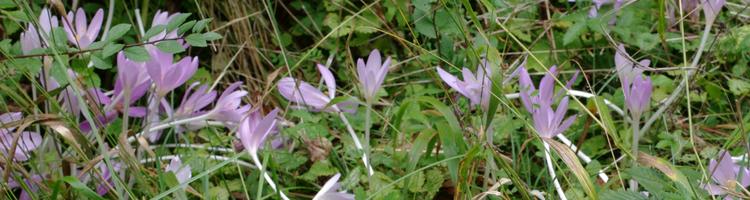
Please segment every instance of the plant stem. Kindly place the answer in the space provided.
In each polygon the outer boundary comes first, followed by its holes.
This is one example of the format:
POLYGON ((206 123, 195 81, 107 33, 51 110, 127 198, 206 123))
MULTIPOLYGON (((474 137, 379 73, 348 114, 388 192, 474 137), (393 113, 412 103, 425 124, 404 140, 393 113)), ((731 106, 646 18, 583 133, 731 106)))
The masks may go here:
POLYGON ((542 141, 545 149, 544 154, 545 152, 545 158, 548 170, 550 175, 553 180, 553 184, 555 187, 560 199, 563 200, 567 200, 567 198, 565 195, 564 191, 561 186, 557 178, 552 161, 550 154, 550 149, 549 144, 544 141, 542 141))
MULTIPOLYGON (((371 118, 371 113, 372 105, 371 101, 368 100, 366 104, 367 105, 365 113, 365 149, 365 155, 368 157, 372 156, 371 155, 371 138, 370 134, 371 130, 370 130, 372 125, 371 118)), ((369 171, 368 175, 371 175, 367 177, 370 179, 373 173, 372 171, 369 171)), ((367 166, 370 166, 368 160, 365 160, 367 166)), ((368 170, 372 170, 372 168, 368 167, 368 170)))
POLYGON ((264 178, 269 184, 270 186, 274 191, 279 193, 280 197, 284 200, 289 200, 289 199, 282 191, 278 189, 275 183, 268 174, 265 170, 259 159, 256 152, 250 152, 250 154, 256 166, 260 171, 262 174, 264 178))
MULTIPOLYGON (((363 146, 354 131, 351 125, 348 120, 343 113, 344 112, 338 112, 339 116, 346 126, 349 133, 353 140, 355 144, 355 147, 360 150, 364 150, 363 146)), ((363 152, 363 155, 362 159, 366 169, 368 176, 370 176, 374 174, 374 170, 372 168, 369 164, 367 154, 363 152)))
MULTIPOLYGON (((638 165, 638 146, 640 135, 639 130, 639 122, 640 116, 633 116, 636 118, 631 119, 631 126, 633 130, 633 135, 631 145, 631 151, 633 158, 632 163, 632 167, 637 167, 638 165)), ((632 178, 629 182, 630 190, 634 192, 638 192, 638 184, 636 180, 632 178)))

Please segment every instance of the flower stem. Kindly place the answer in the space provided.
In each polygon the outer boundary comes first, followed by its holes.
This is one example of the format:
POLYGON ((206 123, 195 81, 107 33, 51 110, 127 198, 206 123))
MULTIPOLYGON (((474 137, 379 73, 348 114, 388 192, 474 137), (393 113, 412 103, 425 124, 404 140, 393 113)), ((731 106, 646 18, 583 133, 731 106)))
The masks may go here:
POLYGON ((256 153, 250 152, 250 154, 256 166, 260 171, 262 174, 264 178, 269 184, 271 188, 275 191, 279 193, 280 197, 284 200, 289 200, 289 199, 282 191, 278 189, 276 184, 275 183, 264 169, 256 153))
MULTIPOLYGON (((353 140, 355 144, 355 147, 360 150, 364 150, 363 146, 354 131, 351 125, 348 120, 343 113, 344 112, 338 112, 339 116, 346 126, 349 133, 353 140)), ((368 174, 368 176, 372 176, 374 173, 374 171, 370 165, 368 161, 367 153, 363 153, 363 155, 362 159, 368 174)))
MULTIPOLYGON (((640 135, 639 130, 639 121, 640 117, 639 116, 636 118, 634 118, 630 120, 633 131, 633 139, 631 143, 631 151, 633 158, 632 163, 632 167, 637 167, 638 165, 638 160, 637 162, 638 154, 638 146, 640 135)), ((630 190, 634 192, 638 192, 638 184, 636 180, 632 178, 629 182, 630 190)))
POLYGON ((550 175, 553 180, 553 183, 555 187, 560 199, 563 200, 567 200, 567 198, 565 195, 564 191, 561 186, 556 176, 556 175, 552 161, 550 154, 550 148, 548 143, 544 141, 542 141, 545 149, 545 158, 548 170, 550 175))

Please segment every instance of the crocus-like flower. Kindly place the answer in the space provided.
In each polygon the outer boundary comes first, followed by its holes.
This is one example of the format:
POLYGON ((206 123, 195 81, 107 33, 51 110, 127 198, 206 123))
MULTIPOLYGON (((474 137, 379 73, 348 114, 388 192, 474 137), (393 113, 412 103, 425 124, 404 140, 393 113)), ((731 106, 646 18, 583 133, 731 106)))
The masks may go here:
POLYGON ((87 24, 87 17, 85 13, 82 8, 78 8, 74 16, 73 12, 68 12, 66 20, 62 23, 67 35, 70 42, 82 49, 87 48, 90 44, 94 42, 99 34, 102 25, 103 15, 103 9, 99 9, 91 20, 89 24, 87 24))
POLYGON ((260 110, 255 111, 249 114, 249 116, 241 121, 239 128, 237 132, 237 136, 240 140, 246 150, 251 154, 257 154, 257 152, 262 146, 265 141, 266 137, 276 132, 276 126, 277 122, 276 118, 279 111, 278 109, 275 109, 269 113, 265 116, 261 116, 260 110))
MULTIPOLYGON (((244 149, 248 151, 255 164, 259 169, 264 169, 257 154, 258 151, 264 142, 267 136, 275 132, 276 132, 276 126, 277 122, 276 117, 279 110, 275 109, 264 117, 260 117, 260 111, 256 111, 250 114, 250 116, 242 120, 237 131, 237 137, 239 137, 244 149)), ((275 183, 265 171, 262 171, 264 177, 273 190, 277 192, 277 187, 275 183)), ((283 200, 288 200, 288 197, 282 192, 278 192, 283 200)))
POLYGON ((51 32, 52 28, 58 27, 58 20, 57 16, 51 15, 49 9, 43 8, 40 14, 39 18, 39 22, 40 28, 38 28, 31 23, 28 24, 27 30, 20 34, 21 47, 24 54, 29 54, 31 50, 38 48, 43 48, 42 44, 45 44, 45 46, 50 46, 47 38, 51 37, 51 32), (43 41, 40 36, 45 39, 43 41), (41 30, 41 32, 37 31, 41 30))
POLYGON ((389 57, 381 64, 381 56, 378 50, 376 49, 370 53, 366 64, 362 58, 357 60, 357 71, 359 80, 362 88, 362 92, 365 99, 369 101, 373 101, 375 97, 379 89, 380 89, 389 69, 391 62, 391 58, 389 57))
POLYGON ((704 0, 703 3, 703 12, 706 18, 707 25, 713 23, 716 18, 723 7, 726 3, 726 0, 704 0))
POLYGON ((163 96, 186 82, 189 78, 193 76, 197 69, 198 65, 198 57, 185 57, 176 63, 173 63, 173 55, 162 51, 157 48, 149 48, 149 52, 152 59, 145 63, 147 71, 155 85, 158 96, 163 96))
POLYGON ((472 106, 481 105, 482 109, 487 109, 489 105, 491 85, 490 77, 492 72, 488 62, 485 60, 479 65, 478 65, 476 74, 471 72, 468 68, 462 68, 463 82, 441 68, 437 67, 437 71, 442 80, 452 88, 469 99, 472 106))
POLYGON ((332 177, 323 185, 321 189, 313 198, 313 200, 351 200, 355 199, 355 195, 344 192, 336 191, 341 187, 338 181, 341 175, 337 174, 332 177))
POLYGON ((335 98, 336 86, 335 79, 333 75, 325 66, 318 64, 317 67, 328 89, 328 94, 327 96, 322 92, 308 83, 303 81, 299 81, 290 77, 283 77, 278 83, 278 89, 281 95, 288 100, 311 108, 315 111, 337 112, 341 111, 348 112, 354 112, 357 108, 351 108, 352 102, 342 102, 335 105, 328 105, 331 100, 335 98))
MULTIPOLYGON (((150 85, 151 81, 146 71, 145 63, 141 62, 136 62, 126 58, 125 54, 122 51, 117 54, 117 67, 118 71, 117 78, 114 89, 114 95, 123 95, 125 91, 130 92, 130 101, 126 102, 124 106, 129 106, 129 104, 136 101, 146 94, 145 93, 150 85)), ((125 102, 120 100, 125 97, 118 97, 116 96, 115 103, 125 102)))
MULTIPOLYGON (((158 10, 154 16, 154 17, 151 24, 152 27, 159 25, 168 25, 170 21, 171 21, 178 15, 182 13, 177 13, 169 14, 168 12, 164 11, 158 10)), ((176 29, 168 33, 166 31, 162 31, 161 33, 155 35, 148 39, 149 42, 154 42, 160 40, 174 39, 178 39, 179 37, 177 30, 176 29)), ((180 39, 176 41, 180 42, 178 43, 183 43, 183 39, 180 39)))
MULTIPOLYGON (((78 100, 72 87, 67 86, 59 93, 57 98, 61 105, 62 109, 76 116, 80 115, 80 106, 78 100)), ((47 76, 46 79, 41 83, 48 91, 52 91, 57 89, 61 86, 55 78, 51 76, 47 76)), ((77 79, 78 75, 77 73, 70 69, 67 70, 67 75, 73 80, 77 79)), ((40 76, 40 80, 44 78, 40 76)), ((49 74, 49 72, 46 73, 49 74)))
MULTIPOLYGON (((16 128, 0 128, 0 152, 4 160, 9 156, 13 156, 14 161, 26 161, 30 156, 30 152, 38 147, 42 141, 42 137, 39 133, 27 131, 22 131, 16 142, 15 139, 16 128), (12 153, 14 155, 8 155, 12 153)), ((18 112, 13 112, 0 115, 0 125, 4 126, 8 123, 20 120, 22 119, 22 114, 18 112)))
MULTIPOLYGON (((745 188, 750 186, 750 170, 744 167, 740 167, 732 161, 731 156, 728 152, 721 150, 718 156, 719 160, 715 159, 711 159, 708 166, 708 171, 711 175, 713 182, 708 184, 703 185, 704 189, 708 191, 712 195, 722 195, 731 192, 735 192, 737 187, 745 188)), ((733 199, 728 196, 724 199, 733 199)))
MULTIPOLYGON (((539 84, 539 91, 535 88, 528 72, 523 65, 519 68, 520 96, 523 104, 527 111, 531 113, 535 128, 540 137, 547 138, 551 138, 561 133, 569 127, 575 121, 576 115, 571 116, 564 120, 568 107, 569 100, 567 96, 563 97, 557 107, 556 111, 552 109, 552 105, 555 99, 562 94, 563 91, 559 91, 555 96, 553 93, 555 85, 555 78, 557 74, 557 66, 551 67, 548 73, 544 76, 539 84)), ((577 76, 577 73, 566 86, 568 89, 577 76)))
POLYGON ((205 85, 201 85, 197 82, 192 84, 185 93, 183 97, 180 105, 174 113, 174 117, 178 118, 185 117, 191 117, 196 114, 203 113, 203 109, 210 104, 216 99, 216 92, 212 90, 207 92, 209 86, 205 85), (194 88, 199 85, 201 87, 194 88))
MULTIPOLYGON (((634 63, 628 59, 627 53, 622 45, 619 45, 617 53, 615 55, 615 62, 618 75, 621 81, 625 97, 625 102, 628 109, 633 120, 639 120, 642 113, 648 108, 653 87, 649 77, 643 75, 643 70, 634 66, 634 63)), ((644 59, 639 62, 639 64, 646 67, 650 64, 650 60, 644 59)))
POLYGON ((242 97, 246 96, 248 92, 244 90, 237 90, 242 83, 243 82, 235 82, 225 89, 221 96, 218 99, 215 106, 210 112, 210 119, 227 122, 234 122, 236 123, 241 121, 245 113, 250 110, 250 105, 242 105, 242 97))
POLYGON ((190 179, 192 176, 191 167, 188 165, 183 165, 183 164, 179 157, 174 157, 171 161, 169 165, 167 166, 165 171, 174 173, 179 183, 183 183, 190 179))

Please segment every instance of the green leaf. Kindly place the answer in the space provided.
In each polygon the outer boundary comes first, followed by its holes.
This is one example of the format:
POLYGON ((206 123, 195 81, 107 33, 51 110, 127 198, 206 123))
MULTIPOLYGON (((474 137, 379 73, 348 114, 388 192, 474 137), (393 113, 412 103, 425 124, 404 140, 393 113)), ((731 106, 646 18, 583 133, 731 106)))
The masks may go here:
POLYGON ((586 23, 584 23, 578 22, 580 23, 576 23, 569 28, 566 32, 563 37, 563 45, 567 45, 571 43, 576 40, 578 40, 580 35, 585 31, 587 26, 586 23))
MULTIPOLYGON (((163 25, 155 25, 157 26, 153 26, 147 30, 144 36, 144 38, 150 39, 156 35, 160 33, 165 32, 167 26, 163 25)), ((156 38, 159 39, 163 39, 161 38, 156 38)))
POLYGON ((130 59, 134 61, 143 62, 150 60, 150 57, 148 52, 144 47, 138 46, 132 46, 134 47, 129 47, 124 50, 124 52, 128 59, 130 59))
POLYGON ((647 200, 647 198, 641 194, 637 192, 629 191, 623 191, 605 190, 604 192, 600 193, 599 199, 615 200, 647 200))
POLYGON ((106 41, 113 41, 118 39, 125 35, 131 28, 131 25, 129 24, 119 24, 117 25, 116 25, 110 29, 107 36, 106 41))
POLYGON ((67 67, 63 65, 59 64, 61 63, 65 64, 69 62, 67 56, 61 56, 59 57, 63 60, 59 62, 58 61, 54 61, 51 69, 50 70, 50 75, 57 81, 59 85, 66 85, 68 82, 68 78, 67 67))
POLYGON ((192 28, 193 28, 196 23, 196 21, 195 20, 191 20, 181 25, 180 26, 177 31, 178 35, 182 35, 183 34, 192 28))
POLYGON ((0 9, 5 9, 17 7, 16 6, 15 2, 11 1, 13 0, 0 0, 0 9))
POLYGON ((727 83, 728 83, 730 91, 735 95, 739 96, 742 95, 747 94, 749 91, 750 93, 750 83, 747 82, 739 79, 732 79, 730 78, 727 83))
POLYGON ((62 180, 72 187, 78 192, 90 199, 103 200, 103 198, 99 196, 99 195, 77 179, 76 177, 72 176, 67 176, 62 178, 62 180))
POLYGON ((163 41, 156 44, 156 47, 162 51, 174 54, 183 52, 185 51, 183 47, 180 43, 175 40, 165 40, 167 41, 163 41))
POLYGON ((304 180, 312 181, 317 179, 319 177, 324 176, 328 176, 333 175, 337 173, 337 169, 332 166, 328 160, 320 160, 322 161, 315 162, 306 173, 305 173, 300 177, 304 180))
POLYGON ((185 20, 192 14, 190 13, 180 13, 173 17, 171 21, 167 24, 167 26, 166 30, 171 32, 171 31, 176 29, 177 28, 181 25, 182 25, 185 20))
POLYGON ((542 138, 545 143, 546 141, 553 150, 558 154, 561 159, 574 175, 577 179, 590 199, 596 200, 598 197, 596 190, 591 180, 589 175, 585 169, 581 164, 576 155, 568 146, 556 141, 553 139, 546 139, 542 138))
POLYGON ((110 43, 106 45, 105 45, 102 51, 102 57, 105 58, 109 57, 109 56, 113 55, 119 51, 124 47, 124 45, 115 43, 110 43))
POLYGON ((28 72, 29 74, 34 75, 38 74, 41 70, 42 64, 41 60, 37 58, 25 58, 21 59, 17 59, 9 60, 10 63, 12 67, 14 67, 20 71, 24 72, 28 72))
POLYGON ((424 171, 418 171, 418 172, 407 179, 405 188, 407 188, 410 192, 415 193, 421 192, 425 191, 424 187, 423 187, 425 183, 425 176, 424 171))
POLYGON ((91 58, 91 61, 97 69, 108 69, 112 68, 111 64, 110 63, 105 61, 97 56, 93 55, 89 58, 91 58))
POLYGON ((202 34, 194 33, 192 34, 191 34, 186 37, 185 36, 185 41, 192 46, 201 47, 205 47, 207 46, 206 39, 204 38, 202 34))
POLYGON ((211 41, 223 38, 220 34, 213 32, 206 32, 208 33, 203 33, 203 38, 208 41, 211 41))
POLYGON ((201 31, 205 29, 206 28, 208 23, 212 21, 212 19, 211 18, 208 18, 200 20, 194 24, 196 25, 192 27, 192 32, 194 32, 196 33, 201 31))

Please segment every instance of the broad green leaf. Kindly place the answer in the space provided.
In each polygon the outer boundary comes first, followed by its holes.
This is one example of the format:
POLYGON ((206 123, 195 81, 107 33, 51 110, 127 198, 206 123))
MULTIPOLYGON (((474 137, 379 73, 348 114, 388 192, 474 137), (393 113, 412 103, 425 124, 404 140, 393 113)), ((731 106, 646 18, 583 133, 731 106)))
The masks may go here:
POLYGON ((113 55, 119 51, 124 47, 124 45, 115 43, 110 43, 106 45, 105 45, 102 51, 102 57, 105 58, 109 57, 109 56, 113 55))
POLYGON ((132 60, 135 61, 144 62, 150 60, 150 57, 148 52, 144 47, 138 46, 132 46, 134 47, 129 47, 124 50, 124 52, 127 58, 132 60))
MULTIPOLYGON (((150 39, 156 35, 166 31, 166 27, 168 26, 162 25, 155 25, 157 26, 152 26, 152 27, 148 29, 143 37, 149 39, 150 39)), ((161 38, 155 38, 158 39, 163 39, 161 38)))
POLYGON ((212 21, 212 19, 210 18, 205 18, 207 19, 198 20, 192 28, 192 32, 194 32, 196 33, 201 31, 205 29, 206 28, 208 23, 212 21))
POLYGON ((185 51, 183 47, 180 43, 175 40, 165 40, 167 41, 163 41, 156 44, 156 47, 162 51, 174 54, 183 52, 185 51))
POLYGON ((206 32, 208 33, 203 33, 203 38, 208 41, 211 41, 223 38, 220 34, 213 32, 206 32))
POLYGON ((194 33, 192 34, 191 34, 186 37, 185 36, 185 41, 192 46, 201 47, 206 47, 207 45, 206 40, 203 36, 203 35, 198 33, 194 33))
POLYGON ((568 28, 563 37, 563 45, 567 45, 576 40, 578 40, 580 35, 586 31, 586 27, 587 27, 586 23, 578 22, 568 28))
POLYGON ((62 180, 75 189, 75 190, 83 195, 88 198, 91 199, 103 200, 103 198, 101 197, 95 192, 77 179, 76 177, 72 176, 67 176, 62 178, 62 180))
POLYGON ((93 55, 91 57, 91 62, 95 65, 93 66, 99 69, 108 69, 112 68, 112 65, 108 62, 105 61, 97 56, 93 55))
POLYGON ((174 30, 184 23, 183 22, 192 14, 190 13, 180 13, 173 17, 172 17, 171 21, 167 24, 166 29, 166 30, 170 32, 174 30))
POLYGON ((117 25, 116 25, 110 29, 107 36, 106 41, 113 41, 118 39, 125 35, 131 28, 131 25, 129 24, 119 24, 117 25))
POLYGON ((179 26, 178 30, 177 28, 177 33, 178 35, 182 35, 193 27, 196 23, 196 21, 195 20, 191 20, 179 26))

